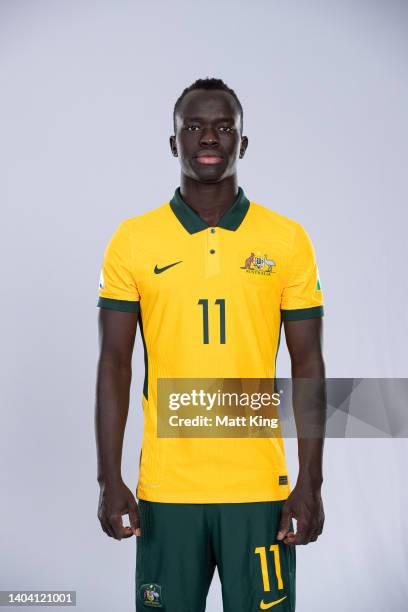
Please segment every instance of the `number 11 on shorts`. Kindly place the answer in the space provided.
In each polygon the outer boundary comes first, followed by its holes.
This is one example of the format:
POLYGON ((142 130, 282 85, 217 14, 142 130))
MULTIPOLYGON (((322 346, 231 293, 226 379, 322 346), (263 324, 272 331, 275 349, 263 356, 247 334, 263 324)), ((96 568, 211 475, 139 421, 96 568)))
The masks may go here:
MULTIPOLYGON (((268 569, 267 563, 266 548, 265 546, 255 548, 255 554, 259 554, 260 558, 262 576, 264 591, 271 591, 270 585, 268 569)), ((279 590, 283 589, 283 584, 281 572, 279 549, 279 544, 271 544, 269 550, 273 552, 275 569, 278 586, 279 590)))

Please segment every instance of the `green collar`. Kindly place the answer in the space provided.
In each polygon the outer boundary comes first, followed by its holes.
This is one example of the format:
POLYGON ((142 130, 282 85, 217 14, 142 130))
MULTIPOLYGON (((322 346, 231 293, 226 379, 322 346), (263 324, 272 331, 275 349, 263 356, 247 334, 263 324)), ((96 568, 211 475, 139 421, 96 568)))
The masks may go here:
MULTIPOLYGON (((181 195, 180 188, 178 186, 170 203, 171 209, 185 229, 191 234, 198 232, 204 229, 208 229, 209 225, 185 202, 181 195)), ((228 209, 220 219, 217 226, 226 229, 234 231, 240 226, 249 208, 250 203, 241 187, 239 187, 237 196, 231 207, 228 209)))

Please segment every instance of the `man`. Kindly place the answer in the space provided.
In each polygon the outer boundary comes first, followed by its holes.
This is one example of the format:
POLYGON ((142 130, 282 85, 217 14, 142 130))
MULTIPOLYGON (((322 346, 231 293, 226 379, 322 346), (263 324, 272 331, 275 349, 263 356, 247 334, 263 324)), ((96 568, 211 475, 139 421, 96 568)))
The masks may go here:
POLYGON ((282 320, 292 363, 292 378, 324 378, 321 344, 323 301, 313 248, 306 232, 299 224, 249 200, 237 180, 237 161, 245 155, 249 139, 242 135, 243 111, 235 92, 219 79, 200 79, 184 90, 174 107, 174 135, 170 137, 170 149, 181 165, 180 184, 170 201, 151 211, 123 222, 114 234, 105 253, 99 293, 100 354, 97 385, 96 422, 100 492, 98 516, 104 531, 117 540, 137 535, 136 588, 136 611, 159 606, 170 612, 202 612, 216 565, 221 579, 224 612, 248 612, 273 608, 290 612, 295 609, 295 545, 315 541, 322 531, 324 516, 321 497, 322 473, 322 438, 299 440, 299 472, 296 486, 290 491, 282 438, 261 437, 210 438, 160 437, 157 433, 158 379, 273 379, 282 320), (128 409, 132 352, 138 320, 143 340, 145 356, 145 377, 143 389, 144 433, 136 500, 121 478, 121 452, 128 409), (129 514, 130 527, 122 525, 123 514, 129 514), (297 519, 297 532, 293 533, 292 518, 297 519))

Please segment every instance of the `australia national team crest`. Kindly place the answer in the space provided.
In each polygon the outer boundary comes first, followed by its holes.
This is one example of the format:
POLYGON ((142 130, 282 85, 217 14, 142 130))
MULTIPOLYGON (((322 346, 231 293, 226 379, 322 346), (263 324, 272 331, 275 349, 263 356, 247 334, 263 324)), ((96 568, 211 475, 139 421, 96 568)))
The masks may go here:
POLYGON ((240 268, 247 272, 253 274, 266 275, 268 276, 276 271, 276 262, 269 256, 265 253, 258 252, 252 251, 248 256, 243 263, 245 264, 240 268))
POLYGON ((145 606, 149 608, 161 608, 163 607, 161 591, 161 586, 156 583, 148 583, 150 584, 145 584, 140 587, 141 598, 145 606))

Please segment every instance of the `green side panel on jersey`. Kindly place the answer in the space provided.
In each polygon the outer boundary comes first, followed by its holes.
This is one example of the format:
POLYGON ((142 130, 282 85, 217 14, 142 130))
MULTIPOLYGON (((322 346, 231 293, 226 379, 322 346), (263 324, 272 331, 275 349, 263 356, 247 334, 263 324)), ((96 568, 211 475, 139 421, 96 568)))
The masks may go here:
POLYGON ((144 335, 142 317, 140 312, 139 315, 138 319, 141 335, 143 345, 144 353, 144 358, 145 372, 143 388, 143 394, 146 400, 148 400, 148 356, 145 339, 144 335))
POLYGON ((282 322, 281 320, 279 331, 279 334, 277 346, 275 357, 274 375, 275 381, 276 379, 276 366, 277 358, 281 340, 282 322))

